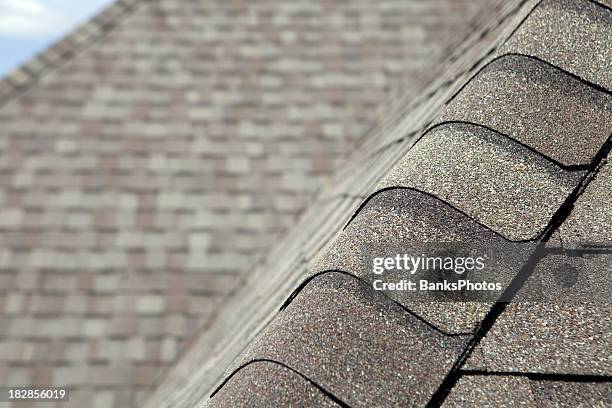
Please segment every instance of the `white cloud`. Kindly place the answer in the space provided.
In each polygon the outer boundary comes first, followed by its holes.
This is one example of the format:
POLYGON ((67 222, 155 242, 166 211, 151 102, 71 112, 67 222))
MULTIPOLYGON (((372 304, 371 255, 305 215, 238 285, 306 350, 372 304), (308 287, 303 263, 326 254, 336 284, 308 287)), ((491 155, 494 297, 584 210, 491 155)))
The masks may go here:
POLYGON ((62 33, 73 26, 73 21, 65 15, 52 9, 38 0, 0 0, 0 35, 4 35, 31 38, 52 36, 62 33))

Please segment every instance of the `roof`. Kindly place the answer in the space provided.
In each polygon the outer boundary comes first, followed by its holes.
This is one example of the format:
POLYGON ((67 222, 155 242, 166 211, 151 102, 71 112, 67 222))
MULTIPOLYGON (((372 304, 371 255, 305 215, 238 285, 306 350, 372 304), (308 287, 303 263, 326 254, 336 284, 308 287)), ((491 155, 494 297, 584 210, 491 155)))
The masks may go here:
POLYGON ((544 376, 489 375, 473 374, 463 375, 458 383, 455 390, 444 405, 446 407, 481 406, 517 406, 524 407, 563 406, 564 402, 568 406, 597 406, 602 404, 607 405, 610 401, 610 388, 608 384, 589 381, 566 381, 562 378, 557 381, 552 381, 544 376))
MULTIPOLYGON (((0 358, 0 383, 7 385, 40 384, 71 387, 71 404, 81 407, 130 406, 149 396, 149 390, 171 368, 200 332, 206 332, 228 299, 275 244, 282 241, 319 188, 363 141, 368 130, 379 121, 379 106, 387 99, 423 87, 422 70, 449 54, 449 45, 470 31, 473 16, 502 2, 441 0, 382 1, 241 0, 119 0, 102 13, 0 82, 0 358)), ((218 324, 213 331, 220 336, 226 332, 218 324)), ((349 211, 339 206, 340 216, 349 211)), ((327 200, 319 205, 332 208, 327 200)))
POLYGON ((257 264, 218 310, 216 316, 194 341, 190 348, 160 384, 148 400, 146 406, 194 406, 207 397, 217 383, 223 379, 225 369, 250 340, 275 316, 279 308, 308 275, 317 258, 338 234, 368 193, 385 173, 411 146, 414 136, 431 123, 446 101, 479 67, 474 61, 479 61, 498 44, 497 39, 500 35, 508 35, 512 29, 506 22, 521 18, 524 11, 517 3, 504 1, 491 8, 484 8, 466 38, 462 39, 442 63, 433 65, 426 75, 433 81, 419 95, 412 89, 386 106, 389 113, 366 137, 363 146, 326 181, 324 187, 284 239, 280 240, 263 261, 257 264))
MULTIPOLYGON (((540 406, 605 406, 611 403, 610 316, 609 297, 577 300, 571 296, 602 284, 601 293, 609 295, 610 216, 608 153, 612 147, 612 88, 609 75, 612 70, 612 8, 595 1, 546 0, 525 6, 517 14, 525 18, 513 23, 469 78, 463 78, 457 92, 448 97, 445 110, 411 137, 395 122, 381 139, 396 152, 383 157, 379 149, 369 153, 373 162, 383 160, 388 168, 376 173, 371 162, 362 160, 351 169, 365 168, 372 181, 343 190, 361 203, 345 228, 335 236, 309 272, 294 266, 293 273, 303 278, 279 312, 268 320, 259 320, 258 334, 244 341, 242 350, 230 364, 212 397, 199 400, 207 406, 225 406, 230 398, 240 398, 247 406, 262 395, 254 390, 263 382, 274 385, 275 374, 265 374, 255 382, 244 381, 243 371, 260 361, 290 369, 335 403, 345 406, 490 406, 505 405, 540 406), (528 256, 517 265, 507 264, 509 279, 503 295, 515 301, 486 303, 484 309, 465 311, 465 305, 432 301, 417 306, 373 289, 363 268, 363 250, 369 243, 418 242, 429 239, 451 240, 460 235, 470 239, 530 243, 528 256), (549 300, 538 305, 518 301, 537 278, 549 300), (555 292, 562 290, 570 301, 550 301, 555 292), (402 135, 393 141, 389 134, 402 135), (411 140, 407 149, 401 143, 411 140)), ((269 399, 257 400, 289 403, 284 398, 301 398, 297 387, 289 395, 268 386, 269 399)))

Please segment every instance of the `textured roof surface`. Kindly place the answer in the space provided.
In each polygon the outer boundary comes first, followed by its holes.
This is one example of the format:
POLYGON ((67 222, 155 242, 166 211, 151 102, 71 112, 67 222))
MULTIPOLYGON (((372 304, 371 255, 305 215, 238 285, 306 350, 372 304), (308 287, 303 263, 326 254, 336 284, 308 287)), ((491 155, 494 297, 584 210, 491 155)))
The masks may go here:
MULTIPOLYGON (((517 295, 519 302, 510 304, 475 350, 467 364, 467 368, 491 371, 530 372, 563 374, 568 373, 607 376, 612 372, 612 358, 608 350, 612 349, 612 305, 610 301, 612 286, 610 275, 612 268, 612 249, 608 246, 603 248, 592 247, 588 250, 556 253, 546 256, 539 260, 533 271, 517 295)), ((599 231, 593 229, 593 234, 589 233, 579 237, 565 233, 564 237, 571 246, 581 243, 597 244, 599 231)), ((596 187, 593 180, 586 189, 596 187)), ((604 210, 610 215, 612 206, 604 210)), ((610 236, 612 230, 608 229, 606 235, 610 236)), ((573 222, 571 216, 566 222, 573 222)), ((564 230, 564 222, 559 229, 564 230)))
POLYGON ((505 406, 510 407, 535 407, 535 401, 529 385, 529 380, 522 377, 494 376, 496 377, 484 376, 464 376, 460 380, 444 404, 444 408, 453 407, 478 406, 485 407, 505 406))
POLYGON ((443 63, 434 65, 427 75, 434 81, 426 87, 427 98, 415 97, 414 91, 408 91, 388 106, 389 114, 367 135, 367 141, 331 179, 286 238, 281 240, 261 264, 256 265, 248 276, 226 301, 209 326, 198 338, 149 399, 146 406, 191 407, 204 401, 218 382, 223 380, 224 370, 253 337, 264 328, 290 294, 301 282, 315 260, 325 249, 341 229, 365 195, 369 194, 382 175, 409 149, 411 141, 404 137, 425 126, 459 85, 454 82, 456 76, 467 79, 476 70, 473 61, 488 53, 499 35, 511 31, 502 22, 522 17, 524 11, 513 0, 496 3, 494 8, 484 8, 472 31, 443 63), (405 133, 390 125, 391 121, 398 121, 405 133), (403 141, 399 144, 387 143, 397 137, 403 141))
MULTIPOLYGON (((345 170, 369 179, 364 182, 349 180, 342 186, 343 192, 363 196, 366 204, 359 207, 344 230, 324 249, 296 291, 289 297, 288 306, 267 320, 260 320, 258 336, 249 341, 226 373, 253 359, 264 358, 282 362, 321 386, 350 406, 594 406, 610 405, 610 300, 590 296, 591 303, 575 302, 574 295, 588 296, 596 286, 609 296, 609 248, 601 245, 612 233, 607 224, 612 207, 607 199, 609 175, 605 162, 611 147, 610 92, 612 11, 597 2, 543 1, 523 8, 525 20, 506 20, 510 31, 504 31, 495 47, 473 67, 474 78, 458 75, 458 94, 448 93, 446 114, 433 103, 404 114, 414 127, 401 120, 390 123, 378 143, 364 146, 366 158, 388 161, 374 176, 371 162, 364 159, 345 170), (507 242, 525 240, 539 248, 527 260, 507 265, 512 281, 505 294, 515 301, 490 304, 474 313, 459 312, 460 318, 436 316, 434 302, 421 306, 406 301, 394 293, 373 291, 367 267, 368 253, 407 242, 446 241, 457 239, 507 242), (470 115, 470 123, 447 123, 440 114, 454 121, 453 115, 470 115), (568 252, 579 238, 582 253, 568 252), (393 154, 380 153, 388 145, 393 154), (532 295, 547 302, 534 303, 532 295), (511 56, 507 53, 522 53, 530 56, 511 56), (546 109, 555 110, 554 121, 546 109)), ((437 309, 439 314, 454 314, 453 303, 437 309)), ((435 101, 436 90, 426 96, 435 101)))
POLYGON ((544 0, 525 23, 517 31, 499 52, 504 53, 519 53, 534 56, 587 81, 602 87, 608 90, 612 90, 612 62, 609 56, 610 50, 609 44, 612 43, 612 32, 609 27, 612 23, 612 16, 609 9, 594 1, 584 0, 544 0))
POLYGON ((612 287, 612 283, 608 276, 608 272, 612 267, 612 251, 608 248, 601 248, 597 247, 581 250, 557 248, 551 245, 544 253, 537 263, 531 274, 517 294, 517 300, 527 300, 546 301, 563 303, 571 301, 580 302, 600 302, 605 305, 609 300, 608 295, 612 287))
POLYGON ((509 306, 474 352, 472 360, 467 364, 468 368, 490 371, 587 374, 604 376, 612 372, 612 361, 609 351, 612 346, 612 321, 610 317, 612 309, 608 303, 566 301, 564 305, 557 300, 546 303, 533 302, 527 303, 514 303, 509 306))
POLYGON ((495 371, 601 375, 605 376, 612 372, 612 359, 608 350, 612 349, 612 307, 610 303, 610 294, 612 290, 609 274, 612 269, 612 253, 597 254, 583 254, 571 256, 565 254, 549 255, 542 259, 517 295, 518 302, 509 305, 474 351, 466 366, 471 369, 495 371), (530 294, 523 297, 523 292, 530 294))
POLYGON ((563 380, 532 380, 525 376, 509 376, 497 375, 493 376, 479 375, 465 375, 459 381, 442 407, 463 407, 468 406, 491 407, 507 406, 531 408, 549 407, 578 406, 585 407, 608 406, 612 403, 612 385, 608 383, 593 383, 563 380))
POLYGON ((581 244, 590 244, 597 243, 610 246, 612 243, 612 236, 609 231, 612 231, 612 218, 610 215, 610 208, 612 208, 612 196, 609 191, 612 191, 612 165, 607 161, 596 175, 595 178, 589 185, 576 203, 569 217, 560 228, 559 236, 563 242, 570 243, 576 245, 581 244))
MULTIPOLYGON (((436 245, 446 242, 460 242, 464 244, 478 245, 489 250, 495 249, 504 254, 503 259, 497 259, 496 278, 506 283, 511 279, 530 253, 531 246, 514 246, 502 237, 490 230, 485 228, 439 199, 413 189, 393 189, 383 191, 371 198, 338 238, 334 242, 325 255, 312 271, 335 270, 348 271, 371 284, 378 276, 372 274, 371 267, 372 258, 383 253, 405 253, 410 244, 432 243, 436 245)), ((408 308, 417 315, 446 333, 463 333, 472 331, 490 308, 490 304, 482 302, 435 302, 436 298, 428 299, 416 298, 412 293, 403 291, 389 291, 388 296, 408 308)), ((386 274, 386 280, 392 282, 406 277, 400 272, 395 274, 386 274)))
POLYGON ((295 369, 330 392, 342 401, 351 406, 405 406, 406 400, 411 400, 413 407, 426 403, 430 394, 441 382, 445 374, 459 355, 467 340, 467 336, 445 336, 412 316, 364 283, 344 274, 331 272, 316 277, 308 284, 247 351, 239 363, 243 363, 255 359, 268 359, 280 362, 295 369))
MULTIPOLYGON (((228 295, 246 280, 254 266, 295 222, 319 187, 363 141, 367 131, 377 123, 380 104, 395 94, 424 87, 421 71, 450 53, 448 45, 472 31, 472 16, 501 2, 463 0, 349 1, 275 0, 118 0, 107 11, 3 80, 0 89, 0 383, 9 385, 44 384, 73 387, 71 402, 76 407, 125 407, 144 397, 200 331, 206 331, 228 295)), ((319 203, 315 210, 328 212, 340 222, 345 222, 356 200, 337 197, 319 203)), ((311 229, 309 251, 319 250, 317 238, 333 234, 331 229, 311 229)), ((303 266, 301 258, 287 264, 303 266)))
POLYGON ((504 136, 484 128, 468 124, 443 124, 434 128, 424 135, 381 182, 378 187, 407 186, 422 190, 446 201, 477 221, 498 232, 511 240, 528 240, 536 238, 543 230, 556 210, 577 184, 581 176, 581 172, 568 172, 504 136), (482 206, 483 200, 488 205, 482 206))
POLYGON ((481 124, 509 136, 566 166, 588 165, 595 154, 608 137, 612 120, 612 95, 595 90, 576 79, 571 78, 552 66, 535 59, 512 55, 495 60, 470 82, 450 104, 438 122, 451 121, 463 121, 481 124), (504 106, 504 115, 499 114, 499 105, 504 106), (533 109, 535 105, 542 109, 533 109), (542 137, 543 133, 550 137, 542 137), (577 133, 582 137, 576 138, 577 133))
POLYGON ((252 407, 273 406, 277 407, 284 406, 317 407, 340 407, 336 403, 310 382, 301 376, 279 364, 267 361, 257 361, 246 366, 229 379, 227 383, 209 403, 209 407, 225 407, 248 406, 252 407))

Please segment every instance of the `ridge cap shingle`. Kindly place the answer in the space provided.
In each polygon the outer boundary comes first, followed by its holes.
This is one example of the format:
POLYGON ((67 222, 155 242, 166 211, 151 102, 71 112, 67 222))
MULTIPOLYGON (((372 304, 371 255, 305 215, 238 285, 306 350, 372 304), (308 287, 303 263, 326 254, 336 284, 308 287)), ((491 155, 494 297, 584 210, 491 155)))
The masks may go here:
MULTIPOLYGON (((578 194, 577 193, 579 190, 579 185, 584 182, 589 182, 588 175, 585 178, 584 174, 580 174, 582 175, 577 175, 576 180, 577 178, 577 184, 573 185, 570 191, 564 191, 565 196, 564 199, 557 203, 556 204, 556 211, 550 214, 546 223, 547 226, 550 226, 550 223, 554 221, 554 220, 557 216, 557 212, 563 207, 565 206, 570 198, 573 199, 577 198, 578 194)), ((599 156, 602 150, 600 150, 606 148, 606 143, 603 144, 603 145, 599 147, 598 152, 593 158, 597 158, 602 159, 599 156)), ((443 402, 445 398, 440 399, 440 395, 439 397, 438 392, 436 392, 436 394, 431 398, 433 398, 437 401, 439 401, 443 402)), ((345 323, 350 325, 350 319, 348 319, 345 323)), ((306 282, 306 286, 311 285, 310 281, 306 282)), ((588 170, 593 170, 592 167, 592 163, 588 170)), ((457 361, 462 363, 461 359, 457 361)), ((444 387, 447 385, 443 385, 443 386, 440 390, 444 387)), ((413 173, 409 173, 410 176, 413 173)), ((262 336, 258 336, 258 338, 260 337, 264 337, 262 336)), ((581 69, 585 67, 580 67, 581 69)), ((316 275, 319 276, 323 276, 321 275, 316 275)), ((265 341, 265 339, 261 341, 265 341)), ((446 380, 445 378, 445 382, 446 384, 446 380)), ((429 401, 433 401, 433 399, 429 401)), ((316 347, 316 344, 315 346, 312 347, 316 347)), ((351 276, 353 275, 348 275, 351 276)), ((488 315, 487 318, 489 317, 488 315)))

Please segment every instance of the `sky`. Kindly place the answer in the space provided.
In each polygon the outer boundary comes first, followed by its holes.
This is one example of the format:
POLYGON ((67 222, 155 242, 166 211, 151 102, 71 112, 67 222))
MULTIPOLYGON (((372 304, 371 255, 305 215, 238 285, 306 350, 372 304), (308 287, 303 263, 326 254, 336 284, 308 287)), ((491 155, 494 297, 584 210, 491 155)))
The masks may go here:
POLYGON ((2 77, 74 29, 81 23, 97 13, 104 7, 114 0, 0 0, 0 77, 2 77))

